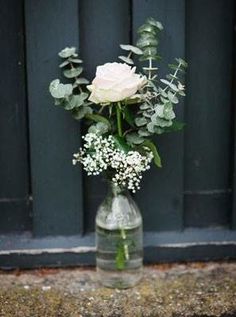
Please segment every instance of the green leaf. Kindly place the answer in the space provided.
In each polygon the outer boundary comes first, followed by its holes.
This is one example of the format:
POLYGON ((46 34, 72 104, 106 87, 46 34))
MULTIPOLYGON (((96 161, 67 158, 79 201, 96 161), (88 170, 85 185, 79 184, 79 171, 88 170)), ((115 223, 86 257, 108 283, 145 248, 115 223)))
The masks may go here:
POLYGON ((144 111, 142 114, 143 116, 147 118, 151 118, 152 115, 153 114, 148 111, 144 111))
POLYGON ((144 147, 148 147, 152 152, 154 157, 154 162, 157 167, 162 167, 161 159, 158 152, 156 147, 154 143, 153 142, 149 140, 145 140, 141 145, 144 147))
POLYGON ((67 47, 65 48, 57 54, 59 55, 59 56, 63 58, 67 58, 71 56, 77 56, 76 52, 76 48, 74 47, 67 47))
POLYGON ((169 99, 165 98, 161 96, 160 95, 161 102, 164 104, 169 103, 169 99))
POLYGON ((175 58, 175 60, 185 68, 188 66, 187 62, 180 58, 175 58))
POLYGON ((117 135, 114 135, 113 137, 116 145, 118 149, 119 149, 125 152, 126 153, 128 153, 131 149, 131 148, 127 143, 124 137, 121 137, 117 135))
POLYGON ((168 98, 168 95, 163 89, 159 87, 158 89, 162 97, 166 98, 167 96, 168 98))
POLYGON ((149 132, 153 134, 154 132, 155 134, 155 124, 153 122, 149 122, 147 125, 147 128, 149 132))
POLYGON ((70 110, 81 106, 85 103, 84 102, 88 96, 88 94, 83 92, 82 93, 78 95, 74 95, 70 96, 66 101, 65 99, 64 105, 65 103, 64 107, 66 110, 70 110))
POLYGON ((142 137, 146 137, 151 135, 151 134, 146 128, 142 128, 138 130, 138 134, 142 137))
POLYGON ((147 47, 149 48, 145 48, 143 51, 143 55, 144 57, 155 56, 157 55, 157 48, 155 47, 147 47))
POLYGON ((174 91, 178 92, 178 89, 176 85, 172 83, 165 79, 160 79, 161 82, 167 85, 174 91))
POLYGON ((157 55, 143 55, 138 59, 141 61, 148 61, 150 59, 157 61, 161 60, 161 56, 157 55))
POLYGON ((133 114, 129 108, 129 106, 128 108, 127 106, 123 108, 124 118, 127 123, 132 127, 134 127, 134 118, 133 114))
POLYGON ((173 124, 169 127, 165 127, 164 129, 164 132, 170 132, 179 131, 183 129, 186 124, 182 122, 176 121, 178 120, 175 120, 171 123, 173 124))
POLYGON ((137 42, 137 46, 141 48, 150 47, 148 46, 152 47, 156 47, 158 44, 158 40, 155 38, 151 37, 147 37, 145 38, 141 37, 137 42))
POLYGON ((87 117, 86 118, 93 121, 98 122, 102 122, 108 126, 110 128, 111 126, 109 120, 108 120, 104 117, 98 114, 89 114, 85 116, 87 117))
POLYGON ((176 80, 179 78, 177 76, 172 74, 168 74, 167 76, 166 74, 166 78, 170 80, 176 80))
POLYGON ((130 133, 126 135, 126 139, 129 144, 133 144, 137 145, 142 143, 144 140, 143 136, 142 138, 138 133, 132 132, 134 133, 130 133))
POLYGON ((147 20, 147 24, 149 24, 155 27, 159 30, 163 30, 163 26, 161 22, 158 21, 151 17, 150 16, 147 20))
POLYGON ((150 106, 146 103, 142 104, 140 106, 141 111, 142 110, 146 110, 150 108, 150 106))
POLYGON ((69 62, 70 61, 66 60, 58 66, 61 68, 62 68, 70 64, 69 63, 69 62))
POLYGON ((145 32, 153 34, 155 37, 156 33, 156 30, 154 26, 146 23, 144 24, 143 25, 139 27, 137 32, 139 33, 143 33, 145 32))
POLYGON ((78 68, 67 69, 63 71, 64 76, 67 78, 73 78, 78 76, 82 73, 83 69, 82 67, 78 67, 78 68))
POLYGON ((119 244, 118 242, 116 253, 115 264, 116 262, 116 269, 121 270, 123 270, 125 267, 126 260, 125 259, 125 252, 124 243, 120 242, 119 244))
POLYGON ((93 112, 92 108, 86 106, 82 106, 84 107, 81 107, 73 109, 74 110, 75 110, 72 114, 75 119, 78 120, 79 120, 88 115, 92 115, 92 110, 93 112))
POLYGON ((164 106, 164 118, 167 120, 173 120, 175 118, 175 114, 173 110, 173 107, 171 103, 170 103, 164 106))
POLYGON ((90 126, 88 130, 89 133, 94 133, 100 135, 107 133, 109 131, 109 127, 107 126, 108 125, 102 122, 99 122, 95 124, 90 126))
POLYGON ((57 98, 64 98, 72 94, 72 92, 73 88, 71 84, 62 84, 59 79, 55 79, 50 83, 49 90, 52 96, 52 97, 57 98))
MULTIPOLYGON (((172 125, 172 120, 170 119, 164 118, 166 117, 162 118, 158 116, 155 115, 157 114, 154 114, 151 119, 152 119, 152 122, 154 126, 163 127, 168 127, 172 125)), ((155 132, 156 132, 154 127, 153 129, 155 134, 155 132)))
POLYGON ((80 78, 76 79, 75 83, 79 85, 84 84, 89 84, 89 81, 85 78, 80 78))
POLYGON ((129 64, 133 65, 134 63, 132 59, 125 56, 118 56, 118 58, 128 64, 129 64))
POLYGON ((143 126, 147 124, 147 119, 144 117, 137 117, 136 119, 135 117, 135 122, 136 126, 141 127, 139 126, 143 126))
POLYGON ((143 54, 143 51, 137 47, 136 46, 128 45, 120 44, 120 47, 124 50, 133 52, 134 54, 141 55, 143 54))
POLYGON ((73 63, 79 64, 83 63, 83 60, 76 58, 69 58, 68 60, 73 63))
POLYGON ((125 103, 126 105, 130 105, 140 103, 141 99, 141 95, 140 94, 136 94, 132 96, 126 99, 125 98, 125 103))
POLYGON ((175 104, 177 104, 179 101, 177 97, 170 91, 168 91, 168 97, 171 102, 175 104))
POLYGON ((179 89, 178 94, 182 96, 186 96, 185 92, 180 90, 179 89))

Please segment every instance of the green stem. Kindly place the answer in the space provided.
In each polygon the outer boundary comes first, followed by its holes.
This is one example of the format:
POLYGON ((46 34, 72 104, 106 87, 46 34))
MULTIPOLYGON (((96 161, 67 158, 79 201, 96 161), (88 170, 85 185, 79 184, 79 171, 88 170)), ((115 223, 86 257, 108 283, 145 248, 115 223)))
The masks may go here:
POLYGON ((122 137, 122 125, 121 110, 121 105, 119 101, 116 106, 116 110, 117 124, 118 135, 121 137, 122 137))
POLYGON ((125 229, 121 229, 121 236, 124 241, 123 243, 124 250, 125 260, 127 260, 128 262, 129 258, 129 250, 128 245, 125 241, 126 240, 126 236, 125 229))

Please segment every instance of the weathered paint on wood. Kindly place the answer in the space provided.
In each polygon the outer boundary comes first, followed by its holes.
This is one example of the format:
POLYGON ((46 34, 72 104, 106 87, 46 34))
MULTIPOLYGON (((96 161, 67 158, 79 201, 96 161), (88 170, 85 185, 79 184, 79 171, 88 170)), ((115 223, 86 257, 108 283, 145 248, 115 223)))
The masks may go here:
POLYGON ((0 1, 0 34, 1 48, 0 53, 1 67, 0 100, 1 98, 0 113, 0 232, 7 231, 20 231, 30 229, 29 204, 29 163, 27 139, 27 112, 25 74, 24 40, 23 5, 23 1, 0 1))
POLYGON ((232 206, 231 195, 232 186, 230 176, 232 172, 231 162, 232 158, 231 151, 231 113, 232 101, 231 97, 232 85, 232 76, 233 14, 233 1, 215 1, 214 5, 209 1, 201 1, 193 0, 187 2, 187 9, 186 13, 187 21, 186 29, 187 57, 189 64, 187 75, 186 123, 185 136, 185 158, 184 162, 185 188, 185 226, 203 227, 228 225, 232 206))
POLYGON ((75 234, 83 232, 82 184, 81 168, 72 166, 72 154, 78 149, 80 142, 80 129, 78 124, 63 110, 53 106, 53 101, 48 90, 49 81, 59 77, 60 71, 58 67, 59 59, 56 54, 66 46, 78 46, 79 39, 78 30, 78 1, 74 0, 69 1, 58 0, 40 1, 33 1, 27 0, 25 4, 27 57, 29 112, 32 178, 34 225, 33 231, 35 235, 75 234))
POLYGON ((231 215, 230 219, 231 225, 231 229, 236 230, 236 30, 236 3, 234 3, 234 31, 233 52, 233 82, 232 86, 233 94, 232 98, 233 104, 232 103, 233 122, 231 131, 234 136, 234 139, 232 143, 233 149, 233 165, 232 163, 233 169, 232 177, 233 189, 233 206, 231 215))

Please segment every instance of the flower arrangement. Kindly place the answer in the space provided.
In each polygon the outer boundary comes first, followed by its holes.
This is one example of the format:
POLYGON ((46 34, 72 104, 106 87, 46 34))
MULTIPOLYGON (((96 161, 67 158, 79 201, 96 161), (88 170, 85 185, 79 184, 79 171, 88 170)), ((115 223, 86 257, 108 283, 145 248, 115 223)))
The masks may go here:
POLYGON ((117 62, 108 63, 97 67, 96 75, 91 84, 87 79, 81 76, 83 71, 82 64, 75 47, 63 49, 58 55, 64 60, 60 65, 64 76, 71 82, 65 84, 56 79, 51 82, 49 89, 56 105, 61 107, 70 112, 76 120, 84 119, 88 125, 88 133, 83 137, 84 145, 74 156, 72 164, 81 163, 88 175, 97 175, 105 172, 115 184, 124 186, 133 192, 140 188, 140 182, 143 172, 150 168, 152 159, 157 167, 161 167, 161 159, 152 138, 156 134, 161 134, 182 129, 183 123, 176 120, 174 108, 179 102, 179 97, 185 96, 184 87, 178 76, 183 72, 187 65, 183 59, 177 57, 174 63, 169 65, 171 72, 164 78, 158 78, 158 68, 154 63, 161 59, 157 53, 159 32, 163 30, 162 24, 152 18, 148 18, 144 24, 138 30, 138 38, 136 46, 120 44, 120 46, 127 54, 118 57, 123 63, 117 62), (143 65, 141 72, 137 72, 132 55, 143 65))
POLYGON ((174 63, 169 65, 170 73, 164 78, 159 78, 157 63, 160 59, 158 52, 158 37, 163 28, 161 23, 152 18, 148 18, 144 24, 138 29, 138 38, 136 46, 123 44, 119 46, 128 54, 119 56, 120 62, 107 63, 97 67, 96 75, 91 83, 81 75, 83 71, 82 64, 75 47, 66 47, 59 54, 63 61, 59 66, 70 83, 63 84, 58 78, 52 81, 49 88, 51 94, 55 101, 55 105, 59 106, 70 112, 76 120, 84 120, 87 125, 87 132, 83 137, 83 146, 73 156, 73 164, 81 163, 88 175, 95 175, 104 174, 111 184, 111 192, 100 206, 96 215, 97 268, 101 275, 101 281, 105 286, 126 288, 134 285, 141 279, 142 261, 142 218, 137 206, 125 189, 135 193, 140 187, 143 172, 150 168, 152 160, 158 168, 162 166, 161 159, 152 136, 182 129, 183 123, 176 120, 175 107, 179 102, 180 97, 185 96, 184 87, 179 77, 188 65, 182 58, 176 58, 174 63), (135 61, 139 61, 139 72, 134 65, 135 61), (123 275, 118 274, 122 270, 126 270, 123 275))

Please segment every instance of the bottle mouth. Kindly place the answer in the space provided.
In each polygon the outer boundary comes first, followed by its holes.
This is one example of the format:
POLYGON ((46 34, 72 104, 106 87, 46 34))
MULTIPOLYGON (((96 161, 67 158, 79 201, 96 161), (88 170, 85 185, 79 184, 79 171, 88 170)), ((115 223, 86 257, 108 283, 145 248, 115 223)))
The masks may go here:
POLYGON ((117 196, 118 195, 125 195, 129 194, 129 192, 125 186, 121 186, 114 183, 115 182, 110 181, 110 182, 109 186, 111 191, 113 195, 117 196))

